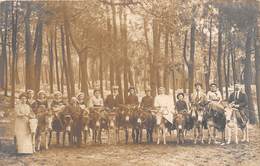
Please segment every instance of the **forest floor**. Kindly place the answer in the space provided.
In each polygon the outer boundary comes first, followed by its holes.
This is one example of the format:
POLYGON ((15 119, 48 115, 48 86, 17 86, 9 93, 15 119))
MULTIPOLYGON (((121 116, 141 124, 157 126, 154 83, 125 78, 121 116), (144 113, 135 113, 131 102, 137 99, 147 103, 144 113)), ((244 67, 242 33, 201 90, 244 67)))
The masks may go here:
MULTIPOLYGON (((122 136, 120 145, 110 145, 106 144, 106 136, 103 137, 104 143, 101 145, 92 144, 90 140, 89 140, 87 145, 83 145, 81 148, 73 147, 64 147, 58 146, 53 142, 49 150, 43 150, 32 155, 17 156, 15 153, 13 141, 13 115, 9 114, 8 118, 0 118, 0 166, 36 166, 41 165, 60 166, 102 165, 143 165, 141 166, 150 165, 165 165, 188 166, 209 166, 216 165, 223 166, 221 165, 232 166, 260 166, 260 129, 256 126, 250 126, 249 130, 250 136, 250 143, 244 143, 240 142, 237 146, 233 141, 231 145, 216 145, 200 144, 194 145, 192 141, 192 132, 188 133, 185 139, 187 141, 182 145, 176 145, 176 135, 167 136, 168 144, 166 145, 159 144, 161 145, 154 144, 148 145, 144 143, 136 145, 130 143, 126 146, 123 142, 122 136)), ((144 132, 143 139, 146 137, 144 132)), ((241 131, 240 133, 240 141, 241 139, 241 131)), ((219 133, 217 137, 221 137, 219 133)))

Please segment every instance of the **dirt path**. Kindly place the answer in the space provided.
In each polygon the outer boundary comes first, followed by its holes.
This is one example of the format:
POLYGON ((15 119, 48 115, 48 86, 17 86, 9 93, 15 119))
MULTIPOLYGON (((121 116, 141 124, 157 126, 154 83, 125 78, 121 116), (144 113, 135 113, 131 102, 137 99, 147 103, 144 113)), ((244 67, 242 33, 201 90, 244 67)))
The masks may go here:
POLYGON ((167 145, 158 145, 154 144, 150 145, 143 144, 139 145, 132 145, 134 144, 126 145, 122 144, 118 145, 86 145, 81 148, 71 147, 66 147, 64 148, 53 145, 50 150, 46 151, 44 150, 33 155, 25 156, 17 156, 13 154, 13 146, 10 141, 6 140, 4 143, 2 140, 2 146, 0 154, 0 165, 7 166, 11 165, 16 166, 29 165, 33 166, 42 165, 60 165, 64 166, 97 165, 143 165, 165 165, 196 166, 211 165, 250 166, 260 166, 260 129, 251 126, 250 133, 251 143, 241 143, 238 145, 233 144, 224 146, 218 145, 193 145, 191 141, 187 137, 187 142, 183 145, 178 145, 174 142, 167 145))

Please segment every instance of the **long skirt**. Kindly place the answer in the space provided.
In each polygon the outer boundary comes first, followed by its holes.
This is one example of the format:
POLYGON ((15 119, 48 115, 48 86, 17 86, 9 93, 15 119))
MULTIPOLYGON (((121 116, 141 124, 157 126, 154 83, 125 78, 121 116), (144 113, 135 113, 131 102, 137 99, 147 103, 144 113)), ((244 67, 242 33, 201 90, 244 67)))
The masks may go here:
POLYGON ((29 127, 28 120, 27 120, 23 118, 16 118, 15 123, 15 132, 17 147, 17 153, 22 154, 32 154, 33 152, 32 138, 31 135, 29 127))

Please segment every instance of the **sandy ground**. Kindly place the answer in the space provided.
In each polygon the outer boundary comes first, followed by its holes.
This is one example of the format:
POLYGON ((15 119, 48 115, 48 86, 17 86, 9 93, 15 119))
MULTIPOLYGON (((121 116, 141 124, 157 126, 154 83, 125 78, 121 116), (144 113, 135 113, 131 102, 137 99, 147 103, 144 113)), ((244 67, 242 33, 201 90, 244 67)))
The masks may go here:
MULTIPOLYGON (((83 145, 81 148, 73 147, 64 147, 58 146, 53 142, 49 150, 43 150, 32 155, 27 155, 19 156, 14 153, 13 134, 12 115, 9 115, 9 118, 0 118, 0 166, 36 166, 40 165, 55 166, 66 166, 105 165, 103 166, 112 165, 121 165, 125 166, 132 165, 140 165, 144 166, 149 165, 162 165, 191 166, 223 166, 221 165, 230 166, 260 166, 260 128, 254 126, 250 126, 250 143, 244 143, 240 142, 237 146, 233 141, 232 144, 223 146, 219 145, 214 145, 202 144, 194 145, 191 140, 192 136, 191 132, 188 133, 185 139, 186 141, 184 145, 176 145, 176 135, 170 136, 167 137, 168 143, 167 145, 158 145, 154 144, 148 145, 144 143, 136 145, 130 143, 127 145, 123 144, 123 139, 121 138, 121 144, 117 145, 108 145, 106 142, 106 136, 104 136, 104 143, 101 145, 92 144, 90 139, 87 145, 83 145)), ((240 141, 241 139, 241 131, 240 133, 240 141)), ((143 136, 145 139, 145 132, 143 136)), ((155 133, 154 136, 156 138, 155 133)))

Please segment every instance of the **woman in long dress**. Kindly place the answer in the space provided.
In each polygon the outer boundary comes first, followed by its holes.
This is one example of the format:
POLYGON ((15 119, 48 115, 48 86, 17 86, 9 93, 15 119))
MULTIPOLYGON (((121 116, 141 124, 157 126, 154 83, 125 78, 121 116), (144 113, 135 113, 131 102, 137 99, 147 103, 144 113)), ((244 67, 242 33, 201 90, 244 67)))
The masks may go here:
POLYGON ((15 125, 15 132, 17 149, 17 153, 20 154, 32 154, 33 152, 33 148, 32 137, 30 132, 29 123, 29 118, 32 117, 33 117, 33 113, 29 105, 27 103, 26 105, 27 99, 27 97, 25 93, 24 93, 19 96, 20 102, 20 103, 16 105, 15 110, 16 114, 15 125))

